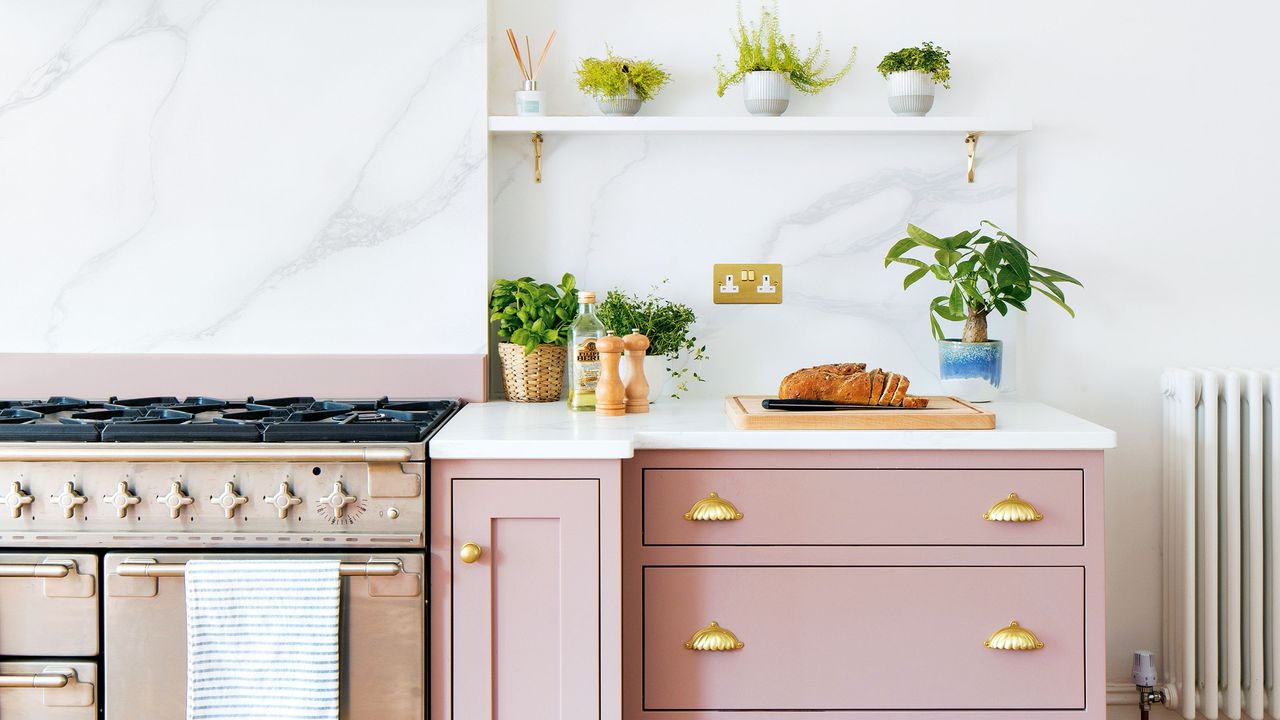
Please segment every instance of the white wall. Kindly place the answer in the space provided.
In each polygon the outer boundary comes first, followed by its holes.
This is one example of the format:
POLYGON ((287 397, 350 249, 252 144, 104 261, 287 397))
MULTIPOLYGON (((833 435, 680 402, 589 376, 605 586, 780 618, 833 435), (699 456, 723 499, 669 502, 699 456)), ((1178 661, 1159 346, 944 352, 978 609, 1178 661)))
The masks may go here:
MULTIPOLYGON (((1016 217, 1021 234, 1049 264, 1069 271, 1086 282, 1070 296, 1080 318, 1073 320, 1041 301, 1024 320, 1017 379, 1021 397, 1049 402, 1119 431, 1120 448, 1108 455, 1108 669, 1113 677, 1127 678, 1129 651, 1139 647, 1159 649, 1159 370, 1188 363, 1276 365, 1280 341, 1268 327, 1274 323, 1272 279, 1280 266, 1280 246, 1271 225, 1280 183, 1275 119, 1280 101, 1269 68, 1280 5, 1240 2, 917 2, 910 5, 839 0, 783 0, 783 26, 805 43, 821 28, 830 47, 860 46, 859 61, 851 77, 819 98, 799 97, 790 111, 803 114, 885 114, 882 82, 872 69, 885 52, 930 38, 953 51, 954 89, 942 92, 933 112, 940 114, 1030 116, 1036 130, 1020 139, 1016 217)), ((659 278, 654 262, 624 268, 637 253, 614 265, 593 247, 617 252, 615 234, 627 235, 631 213, 656 213, 660 218, 679 191, 697 195, 699 207, 734 230, 777 185, 814 200, 869 176, 853 155, 864 150, 883 168, 886 152, 903 151, 910 167, 960 168, 960 153, 925 143, 915 148, 838 146, 847 175, 832 174, 809 149, 778 183, 733 155, 761 153, 774 169, 781 153, 753 137, 699 142, 697 146, 633 139, 548 142, 545 185, 528 188, 526 150, 512 139, 494 143, 492 163, 496 215, 493 233, 495 273, 515 274, 526 263, 539 273, 554 262, 592 271, 588 282, 601 287, 624 279, 640 288, 659 278), (717 180, 701 165, 708 156, 728 171, 717 180), (531 214, 528 235, 511 211, 531 214), (539 231, 542 222, 568 232, 539 231)), ((647 114, 741 114, 740 96, 715 97, 711 67, 717 52, 729 52, 728 29, 733 21, 733 0, 600 4, 591 0, 492 0, 490 29, 490 106, 507 114, 517 77, 502 30, 509 25, 536 38, 558 27, 560 39, 542 71, 554 114, 592 113, 590 101, 577 95, 569 77, 575 58, 601 52, 606 41, 621 53, 652 57, 668 65, 677 84, 642 111, 647 114)), ((771 259, 751 256, 777 228, 762 228, 740 241, 708 231, 715 222, 675 212, 667 232, 651 234, 644 250, 677 285, 672 293, 695 301, 707 320, 736 322, 703 329, 723 335, 711 351, 724 359, 743 346, 771 311, 709 309, 701 285, 712 255, 724 261, 771 259)), ((910 361, 900 350, 928 346, 922 305, 878 328, 851 318, 844 325, 831 325, 831 312, 815 314, 803 335, 857 330, 856 358, 881 362, 880 346, 890 351, 892 362, 910 361)), ((820 242, 836 241, 830 262, 843 266, 856 256, 860 282, 890 284, 870 247, 869 223, 880 224, 885 215, 837 215, 820 232, 820 242)), ((778 357, 795 351, 781 343, 708 371, 757 388, 773 381, 778 357)), ((833 292, 788 275, 787 303, 804 303, 810 293, 833 292)), ((931 206, 941 221, 967 217, 970 208, 947 201, 931 206)), ((814 236, 782 234, 777 251, 790 253, 814 236)), ((858 291, 891 303, 880 286, 858 291)), ((865 315, 869 307, 849 307, 850 316, 865 315)))
POLYGON ((0 306, 0 330, 6 352, 477 353, 485 352, 486 231, 485 6, 450 0, 108 0, 8 0, 0 5, 0 230, 6 291, 0 306))

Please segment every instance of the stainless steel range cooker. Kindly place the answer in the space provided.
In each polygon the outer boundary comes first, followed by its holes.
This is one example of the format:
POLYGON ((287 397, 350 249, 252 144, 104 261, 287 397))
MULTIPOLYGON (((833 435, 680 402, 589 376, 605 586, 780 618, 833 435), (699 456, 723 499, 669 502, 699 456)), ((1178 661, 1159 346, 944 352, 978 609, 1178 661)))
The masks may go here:
POLYGON ((43 401, 0 401, 0 716, 6 720, 94 720, 174 720, 185 716, 186 669, 184 567, 193 558, 335 557, 342 560, 341 711, 342 720, 420 720, 425 717, 426 492, 428 439, 459 407, 455 400, 392 400, 336 401, 302 397, 226 401, 208 397, 114 399, 98 402, 56 396, 43 401))

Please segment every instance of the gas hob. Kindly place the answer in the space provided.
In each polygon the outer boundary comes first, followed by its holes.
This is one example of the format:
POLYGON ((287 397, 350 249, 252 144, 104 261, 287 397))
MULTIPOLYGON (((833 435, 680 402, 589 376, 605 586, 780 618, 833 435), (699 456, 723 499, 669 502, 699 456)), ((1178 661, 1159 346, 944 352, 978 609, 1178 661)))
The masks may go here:
POLYGON ((422 442, 459 407, 456 400, 394 400, 386 398, 361 400, 328 400, 302 396, 294 397, 230 400, 199 396, 180 399, 176 397, 112 398, 101 402, 57 395, 44 400, 0 400, 0 442, 54 441, 77 442, 422 442))

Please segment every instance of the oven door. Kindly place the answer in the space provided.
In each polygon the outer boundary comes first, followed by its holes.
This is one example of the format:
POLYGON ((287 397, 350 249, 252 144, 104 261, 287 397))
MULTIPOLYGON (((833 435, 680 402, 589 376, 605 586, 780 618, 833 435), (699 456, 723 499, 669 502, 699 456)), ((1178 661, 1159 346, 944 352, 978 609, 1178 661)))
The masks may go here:
POLYGON ((55 660, 0 661, 0 716, 6 720, 98 720, 98 669, 94 662, 55 660))
POLYGON ((72 554, 34 554, 0 553, 0 656, 52 657, 59 656, 89 657, 97 655, 99 643, 97 559, 94 555, 72 554))
MULTIPOLYGON (((292 556, 312 559, 320 557, 337 558, 344 562, 340 622, 340 717, 344 720, 422 720, 425 716, 425 619, 424 556, 420 553, 314 554, 292 556)), ((198 558, 282 559, 289 554, 143 554, 132 552, 105 555, 104 670, 106 685, 106 720, 173 720, 186 714, 186 620, 183 569, 187 560, 198 558)))

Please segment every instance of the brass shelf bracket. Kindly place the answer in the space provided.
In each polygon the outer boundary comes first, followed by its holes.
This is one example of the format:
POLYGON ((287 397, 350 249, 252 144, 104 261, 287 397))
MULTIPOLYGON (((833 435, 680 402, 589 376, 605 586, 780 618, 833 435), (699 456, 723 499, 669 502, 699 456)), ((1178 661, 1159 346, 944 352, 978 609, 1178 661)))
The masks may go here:
POLYGON ((543 137, 541 132, 532 132, 531 138, 533 149, 533 162, 534 182, 538 184, 542 183, 542 159, 543 137))
POLYGON ((974 175, 975 166, 977 141, 981 133, 976 131, 967 133, 964 141, 967 149, 967 183, 974 183, 974 175))

